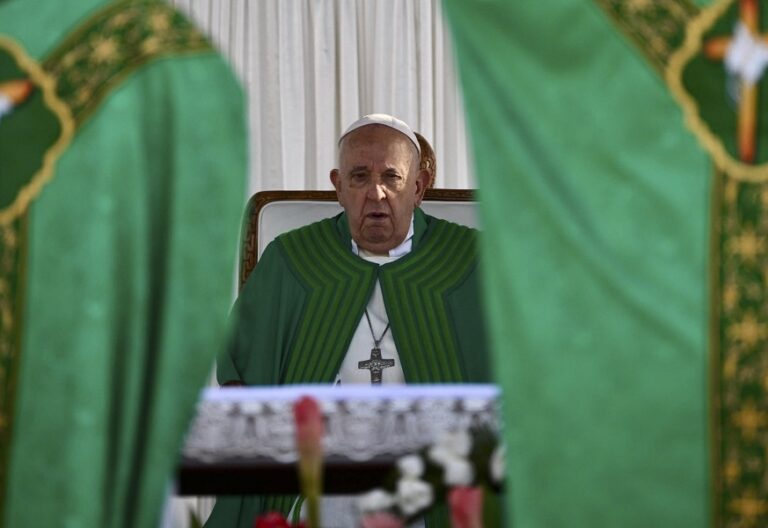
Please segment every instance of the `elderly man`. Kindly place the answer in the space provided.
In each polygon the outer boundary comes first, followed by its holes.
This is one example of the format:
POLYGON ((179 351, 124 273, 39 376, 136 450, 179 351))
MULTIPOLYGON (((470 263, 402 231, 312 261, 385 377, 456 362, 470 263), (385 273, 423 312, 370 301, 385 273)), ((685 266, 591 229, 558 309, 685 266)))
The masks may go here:
MULTIPOLYGON (((475 230, 426 215, 419 207, 430 177, 428 171, 419 169, 420 151, 417 138, 405 123, 388 115, 377 114, 364 117, 352 124, 339 140, 339 167, 329 174, 344 213, 281 235, 268 246, 241 293, 234 310, 235 326, 229 350, 218 362, 219 383, 269 384, 314 383, 405 383, 489 381, 482 313, 479 307, 475 230)), ((221 516, 228 500, 221 501, 210 522, 218 526, 250 526, 254 514, 266 506, 249 501, 221 516)), ((280 504, 270 499, 269 508, 290 509, 291 499, 280 504)))

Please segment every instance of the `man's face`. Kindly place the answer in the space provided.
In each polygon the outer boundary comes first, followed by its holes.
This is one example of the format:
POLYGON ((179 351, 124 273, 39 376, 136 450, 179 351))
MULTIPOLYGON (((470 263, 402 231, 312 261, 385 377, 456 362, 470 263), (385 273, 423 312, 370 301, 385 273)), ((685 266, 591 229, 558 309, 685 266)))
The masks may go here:
POLYGON ((389 127, 381 125, 368 125, 352 132, 343 139, 340 149, 339 169, 331 170, 331 180, 336 190, 339 202, 346 211, 352 237, 360 248, 376 254, 385 254, 403 241, 408 232, 413 211, 421 202, 428 176, 425 171, 418 171, 418 152, 406 136, 389 127))

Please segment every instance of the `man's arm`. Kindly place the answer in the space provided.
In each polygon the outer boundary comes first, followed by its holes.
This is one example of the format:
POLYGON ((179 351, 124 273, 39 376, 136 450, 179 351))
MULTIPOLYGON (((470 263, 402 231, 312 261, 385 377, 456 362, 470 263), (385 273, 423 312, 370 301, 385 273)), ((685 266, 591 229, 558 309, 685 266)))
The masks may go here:
POLYGON ((292 272, 277 240, 268 245, 241 292, 232 311, 230 336, 227 347, 217 359, 217 380, 222 385, 229 384, 264 385, 279 384, 282 380, 282 370, 300 319, 306 298, 306 291, 292 272))

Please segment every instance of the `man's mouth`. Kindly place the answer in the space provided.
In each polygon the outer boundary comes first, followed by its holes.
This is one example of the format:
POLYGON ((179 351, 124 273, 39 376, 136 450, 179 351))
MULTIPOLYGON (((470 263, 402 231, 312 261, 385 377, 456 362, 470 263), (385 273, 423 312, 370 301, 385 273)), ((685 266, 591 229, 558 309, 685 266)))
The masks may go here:
POLYGON ((389 216, 386 213, 382 212, 371 212, 366 215, 367 217, 376 220, 380 220, 385 219, 389 216))

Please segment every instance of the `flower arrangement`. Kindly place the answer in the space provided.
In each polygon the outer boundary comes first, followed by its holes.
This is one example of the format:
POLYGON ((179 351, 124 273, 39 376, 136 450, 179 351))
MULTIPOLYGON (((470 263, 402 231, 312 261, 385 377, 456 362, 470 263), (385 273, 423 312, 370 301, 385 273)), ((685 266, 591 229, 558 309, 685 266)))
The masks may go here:
MULTIPOLYGON (((485 426, 446 432, 432 445, 415 454, 404 456, 397 461, 395 470, 382 487, 372 490, 358 498, 362 528, 400 528, 422 516, 435 504, 444 503, 450 507, 452 528, 483 528, 483 494, 487 489, 499 490, 504 474, 504 451, 493 431, 485 426)), ((311 397, 305 396, 295 402, 293 408, 296 427, 296 443, 299 456, 298 466, 300 487, 307 506, 307 522, 293 525, 280 513, 271 512, 256 518, 254 528, 320 528, 320 497, 322 493, 324 421, 318 402, 311 397)))
POLYGON ((446 502, 450 508, 453 528, 479 528, 483 526, 482 513, 483 489, 497 489, 502 483, 504 472, 504 453, 494 434, 488 429, 480 428, 471 430, 459 430, 447 433, 437 439, 436 443, 418 454, 405 456, 398 460, 395 474, 389 479, 384 487, 373 490, 359 497, 358 506, 363 515, 362 525, 367 528, 401 527, 422 515, 436 502, 446 502))

